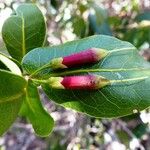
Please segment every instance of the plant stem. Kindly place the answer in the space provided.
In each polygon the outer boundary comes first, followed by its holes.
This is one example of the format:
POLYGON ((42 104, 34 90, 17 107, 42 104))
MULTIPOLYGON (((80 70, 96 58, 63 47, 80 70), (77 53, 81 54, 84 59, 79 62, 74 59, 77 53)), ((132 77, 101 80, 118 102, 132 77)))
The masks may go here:
POLYGON ((29 76, 32 77, 42 70, 47 68, 50 67, 50 64, 46 64, 44 65, 35 71, 29 76))
POLYGON ((43 84, 47 84, 49 82, 48 78, 47 80, 41 80, 35 79, 31 79, 33 82, 39 85, 43 84))

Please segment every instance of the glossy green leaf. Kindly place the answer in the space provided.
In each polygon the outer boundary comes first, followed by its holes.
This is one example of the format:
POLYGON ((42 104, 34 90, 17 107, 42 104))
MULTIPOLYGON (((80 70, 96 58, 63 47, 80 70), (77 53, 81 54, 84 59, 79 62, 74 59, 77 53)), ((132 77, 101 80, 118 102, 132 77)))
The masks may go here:
POLYGON ((108 54, 102 61, 93 65, 87 65, 72 69, 68 69, 55 72, 48 68, 42 71, 37 77, 40 78, 47 78, 51 76, 59 76, 83 74, 94 74, 103 76, 110 80, 117 80, 141 78, 146 77, 147 79, 140 80, 135 82, 127 82, 114 85, 110 85, 98 90, 88 91, 90 90, 65 90, 53 89, 48 86, 50 85, 43 85, 44 92, 46 92, 50 99, 61 105, 65 107, 71 108, 80 112, 82 112, 92 116, 99 117, 117 117, 126 115, 131 114, 134 112, 142 110, 150 106, 150 63, 146 62, 138 53, 135 47, 131 44, 117 39, 113 37, 101 35, 96 35, 98 36, 94 36, 80 40, 69 42, 65 44, 57 46, 44 48, 38 48, 32 51, 25 56, 23 60, 23 66, 26 71, 31 74, 38 69, 49 62, 53 58, 67 55, 87 49, 93 47, 101 48, 111 51, 115 50, 116 52, 108 54))
POLYGON ((26 83, 25 79, 20 76, 16 75, 6 71, 2 70, 0 70, 0 136, 7 130, 14 121, 16 118, 21 106, 24 94, 24 90, 26 83))
POLYGON ((36 5, 32 4, 21 4, 16 10, 5 22, 2 29, 2 35, 7 48, 7 49, 12 57, 20 61, 25 54, 34 48, 42 46, 45 38, 45 34, 46 28, 44 18, 41 12, 36 5))
POLYGON ((52 130, 54 125, 54 121, 52 117, 46 112, 41 103, 40 100, 39 94, 36 86, 30 81, 29 80, 28 85, 26 91, 26 99, 24 101, 21 111, 21 115, 27 117, 31 123, 37 135, 44 137, 49 135, 50 134, 52 130))
POLYGON ((6 56, 5 55, 0 53, 0 65, 1 67, 0 68, 8 69, 9 70, 15 74, 21 75, 22 74, 21 71, 17 65, 11 60, 6 56))

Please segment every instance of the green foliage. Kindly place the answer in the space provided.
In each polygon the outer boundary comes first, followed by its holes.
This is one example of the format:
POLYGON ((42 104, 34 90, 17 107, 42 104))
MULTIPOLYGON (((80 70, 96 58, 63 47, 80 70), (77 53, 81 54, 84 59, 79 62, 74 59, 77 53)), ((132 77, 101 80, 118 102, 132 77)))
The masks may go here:
POLYGON ((36 5, 32 4, 21 4, 16 10, 11 16, 11 17, 6 20, 3 26, 2 33, 4 41, 6 45, 8 51, 11 56, 19 61, 21 61, 22 57, 28 52, 34 48, 42 46, 45 38, 45 32, 46 30, 44 18, 41 12, 36 5))
POLYGON ((127 41, 131 43, 138 48, 140 48, 143 44, 148 43, 149 45, 150 37, 150 29, 149 31, 150 25, 150 20, 149 16, 150 12, 148 11, 146 11, 140 14, 136 14, 138 15, 132 20, 131 20, 128 18, 123 18, 116 16, 109 17, 109 23, 112 27, 114 31, 114 35, 119 38, 123 40, 127 41))
POLYGON ((137 22, 140 22, 144 20, 150 20, 150 11, 148 10, 146 11, 144 11, 144 12, 137 15, 135 19, 137 22))
POLYGON ((22 99, 25 92, 25 87, 26 83, 25 79, 20 76, 14 74, 7 71, 1 70, 0 71, 0 136, 7 130, 14 121, 16 118, 20 109, 22 102, 23 99, 22 99))
POLYGON ((40 100, 39 94, 37 88, 32 82, 33 81, 29 81, 27 87, 26 91, 26 95, 23 106, 21 110, 21 115, 26 116, 32 124, 35 132, 36 132, 36 134, 43 137, 48 136, 51 132, 53 128, 54 124, 53 118, 46 112, 41 103, 40 100))
POLYGON ((147 24, 144 22, 139 22, 137 26, 132 28, 128 28, 125 34, 124 35, 123 40, 129 41, 129 42, 133 43, 136 47, 140 47, 142 45, 147 42, 148 44, 150 40, 150 32, 149 27, 150 29, 150 22, 149 25, 145 25, 147 24))
POLYGON ((5 131, 10 126, 17 116, 20 110, 23 99, 25 99, 23 104, 22 111, 25 110, 24 114, 32 123, 36 133, 41 136, 48 136, 52 129, 54 124, 53 120, 50 116, 44 109, 41 104, 39 99, 39 95, 36 87, 30 82, 25 90, 26 85, 25 79, 20 76, 15 76, 14 74, 22 75, 21 71, 18 66, 18 62, 15 60, 16 59, 18 60, 21 61, 22 57, 28 52, 32 49, 36 47, 42 46, 45 38, 45 33, 46 29, 43 15, 37 7, 36 5, 30 4, 24 4, 20 5, 10 18, 7 19, 3 26, 3 38, 7 48, 10 54, 14 59, 10 59, 6 56, 4 54, 0 54, 0 67, 3 69, 7 69, 15 74, 3 71, 0 72, 0 76, 2 79, 0 82, 0 101, 2 101, 0 105, 1 109, 0 121, 2 122, 0 128, 0 135, 2 135, 5 131))
POLYGON ((6 56, 5 55, 0 53, 0 68, 3 69, 8 70, 16 74, 21 75, 22 74, 21 71, 17 65, 11 60, 6 56))
POLYGON ((52 58, 57 57, 64 56, 87 49, 91 47, 103 48, 109 51, 117 50, 118 51, 107 56, 100 62, 94 65, 81 66, 72 70, 68 69, 64 71, 58 72, 52 70, 48 68, 44 70, 38 74, 38 78, 48 78, 51 76, 59 76, 83 74, 92 74, 101 75, 105 77, 110 80, 115 80, 132 79, 146 76, 149 78, 139 81, 133 82, 129 82, 113 85, 108 86, 102 89, 93 91, 75 90, 62 90, 52 89, 47 85, 43 85, 44 90, 49 97, 57 103, 65 107, 68 107, 87 114, 91 115, 95 117, 117 117, 122 116, 133 113, 134 110, 142 110, 146 108, 150 105, 149 97, 150 97, 149 89, 150 79, 150 64, 142 59, 139 55, 135 47, 128 42, 124 42, 112 37, 102 35, 100 36, 94 36, 80 40, 75 41, 71 42, 61 45, 52 47, 42 48, 38 48, 32 51, 25 56, 23 60, 23 66, 26 71, 31 74, 38 69, 44 65, 48 64, 52 58))
POLYGON ((5 55, 0 53, 0 93, 0 132, 0 136, 7 130, 14 121, 16 118, 21 107, 21 106, 23 99, 22 99, 25 93, 25 88, 26 82, 24 78, 20 76, 21 74, 21 72, 18 66, 11 60, 6 56, 5 55), (12 71, 10 72, 7 72, 9 71, 12 71), (1 70, 2 68, 3 70, 1 70))
POLYGON ((82 38, 85 37, 86 31, 86 24, 83 18, 79 16, 76 16, 73 20, 73 32, 78 36, 82 38))
POLYGON ((136 135, 137 138, 141 138, 148 130, 148 125, 146 124, 142 123, 138 125, 133 129, 132 133, 133 131, 134 135, 136 135))
POLYGON ((103 10, 102 8, 95 5, 93 7, 93 11, 91 12, 90 13, 88 18, 89 22, 90 28, 94 34, 101 34, 108 35, 112 35, 112 33, 110 27, 108 23, 108 17, 107 12, 104 8, 103 10))
POLYGON ((129 143, 130 138, 126 132, 122 130, 118 131, 117 130, 117 135, 119 138, 120 140, 121 138, 121 143, 125 144, 128 148, 130 146, 128 145, 129 143))

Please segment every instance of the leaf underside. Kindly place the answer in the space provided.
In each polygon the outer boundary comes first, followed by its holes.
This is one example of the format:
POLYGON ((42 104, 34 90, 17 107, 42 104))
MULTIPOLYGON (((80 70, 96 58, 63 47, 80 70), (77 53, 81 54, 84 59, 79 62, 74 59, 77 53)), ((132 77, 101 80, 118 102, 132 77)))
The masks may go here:
POLYGON ((9 57, 1 53, 0 54, 0 68, 3 69, 8 70, 16 74, 21 75, 22 74, 20 68, 10 59, 9 58, 9 57))
POLYGON ((101 61, 93 65, 80 66, 79 68, 67 69, 63 71, 59 71, 55 72, 48 68, 43 71, 39 73, 37 77, 41 79, 44 78, 48 78, 51 76, 74 75, 81 74, 91 74, 100 75, 110 80, 115 80, 132 79, 142 77, 147 77, 147 79, 140 80, 135 82, 129 82, 112 85, 107 86, 101 89, 97 90, 90 91, 86 90, 67 90, 53 89, 48 86, 50 85, 44 85, 42 86, 44 90, 50 99, 63 106, 69 108, 73 109, 77 111, 82 112, 95 117, 103 117, 107 118, 118 117, 130 114, 136 111, 140 111, 150 106, 150 63, 146 62, 142 57, 140 57, 135 47, 131 44, 127 42, 121 41, 113 37, 106 36, 102 35, 94 36, 80 40, 69 42, 65 44, 57 46, 44 48, 38 48, 30 52, 24 57, 23 62, 23 66, 26 71, 31 74, 38 69, 49 62, 52 58, 61 57, 93 47, 102 48, 110 51, 115 50, 119 51, 112 53, 108 55, 101 61))

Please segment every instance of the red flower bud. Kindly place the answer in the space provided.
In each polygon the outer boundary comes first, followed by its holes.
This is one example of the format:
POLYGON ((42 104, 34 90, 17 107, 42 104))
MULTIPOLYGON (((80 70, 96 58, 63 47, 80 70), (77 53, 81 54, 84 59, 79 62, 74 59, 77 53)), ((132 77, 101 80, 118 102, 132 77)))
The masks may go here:
POLYGON ((107 51, 103 49, 97 48, 91 48, 77 53, 71 54, 73 55, 66 56, 62 58, 56 58, 51 61, 51 66, 53 69, 64 68, 69 68, 78 66, 86 64, 94 63, 97 62, 103 58, 108 54, 108 51, 107 51))
POLYGON ((124 84, 126 82, 131 82, 129 83, 133 84, 133 82, 138 82, 146 79, 150 77, 148 76, 133 78, 118 80, 109 80, 101 76, 95 75, 81 75, 79 76, 74 76, 56 77, 51 77, 47 80, 43 80, 31 79, 37 84, 49 84, 51 88, 64 89, 73 89, 71 90, 78 89, 83 89, 87 90, 88 89, 92 90, 101 88, 107 85, 115 85, 119 83, 123 83, 124 84))
POLYGON ((68 68, 71 67, 77 66, 89 63, 94 63, 98 61, 103 58, 106 54, 106 51, 103 50, 98 48, 90 48, 92 49, 88 49, 84 51, 82 51, 78 53, 72 54, 73 55, 63 57, 63 59, 62 64, 68 67, 68 68))
POLYGON ((100 76, 92 75, 82 75, 80 76, 74 76, 58 77, 52 77, 49 79, 51 87, 53 88, 64 89, 98 89, 104 86, 109 84, 109 80, 106 79, 100 76))

